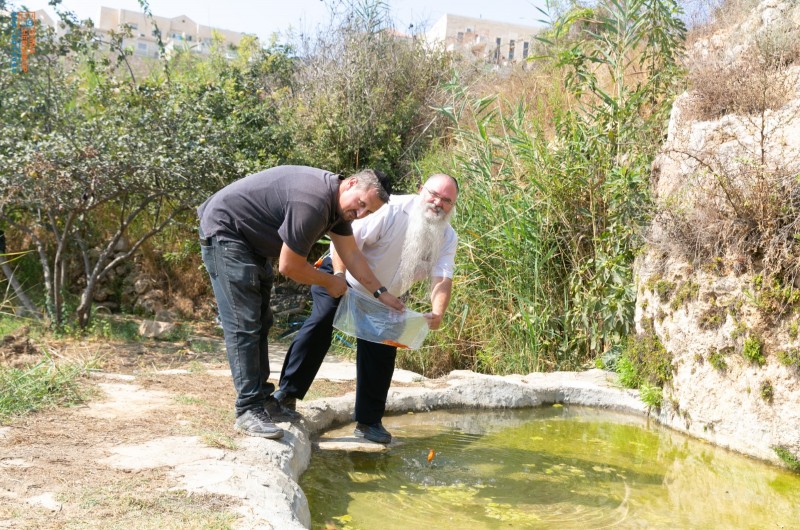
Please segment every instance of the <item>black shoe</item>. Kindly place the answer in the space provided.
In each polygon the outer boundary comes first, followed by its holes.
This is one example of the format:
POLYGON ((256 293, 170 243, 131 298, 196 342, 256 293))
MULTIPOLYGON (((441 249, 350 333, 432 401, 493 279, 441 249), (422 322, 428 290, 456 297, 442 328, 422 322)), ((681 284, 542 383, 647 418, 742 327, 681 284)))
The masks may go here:
POLYGON ((379 422, 372 424, 357 423, 354 433, 355 437, 364 438, 371 441, 382 444, 386 444, 390 443, 392 438, 390 433, 384 428, 381 422, 379 422))
POLYGON ((291 422, 299 421, 302 417, 299 413, 285 405, 286 399, 282 400, 275 399, 275 394, 272 396, 270 396, 264 406, 265 411, 276 421, 282 422, 286 421, 291 422))
POLYGON ((272 395, 272 397, 279 401, 284 408, 292 411, 296 411, 296 398, 287 394, 287 393, 280 389, 277 389, 272 395))
POLYGON ((248 435, 272 439, 278 439, 283 436, 284 431, 273 423, 268 413, 261 409, 251 409, 246 411, 241 415, 237 417, 234 428, 248 435))

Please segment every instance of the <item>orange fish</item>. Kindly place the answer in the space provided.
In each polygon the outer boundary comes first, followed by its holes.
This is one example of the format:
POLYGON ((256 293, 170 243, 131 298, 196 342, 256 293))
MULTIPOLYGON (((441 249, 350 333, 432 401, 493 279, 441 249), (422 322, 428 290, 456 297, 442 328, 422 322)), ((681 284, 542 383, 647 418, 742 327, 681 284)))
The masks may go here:
POLYGON ((383 345, 384 344, 392 346, 403 349, 407 349, 410 348, 406 345, 389 339, 387 339, 383 341, 383 345))
POLYGON ((433 449, 429 449, 429 452, 427 456, 427 462, 430 463, 434 458, 436 454, 434 450, 433 449))

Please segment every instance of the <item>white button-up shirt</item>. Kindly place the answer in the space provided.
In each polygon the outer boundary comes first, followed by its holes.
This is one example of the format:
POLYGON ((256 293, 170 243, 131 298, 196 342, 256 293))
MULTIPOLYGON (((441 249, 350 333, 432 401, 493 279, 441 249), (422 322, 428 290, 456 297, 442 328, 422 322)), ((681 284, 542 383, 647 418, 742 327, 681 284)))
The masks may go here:
MULTIPOLYGON (((390 289, 391 295, 400 296, 410 289, 412 285, 392 286, 402 255, 404 239, 409 222, 409 217, 413 210, 415 201, 422 200, 418 195, 391 195, 388 203, 372 214, 352 222, 353 233, 357 245, 363 253, 370 267, 382 285, 390 289)), ((422 270, 431 270, 430 277, 442 277, 453 278, 454 261, 457 244, 457 236, 452 227, 448 225, 445 230, 442 246, 437 261, 432 268, 427 266, 422 270)), ((367 294, 371 294, 347 271, 347 282, 367 294)), ((425 278, 417 277, 415 281, 425 278)))

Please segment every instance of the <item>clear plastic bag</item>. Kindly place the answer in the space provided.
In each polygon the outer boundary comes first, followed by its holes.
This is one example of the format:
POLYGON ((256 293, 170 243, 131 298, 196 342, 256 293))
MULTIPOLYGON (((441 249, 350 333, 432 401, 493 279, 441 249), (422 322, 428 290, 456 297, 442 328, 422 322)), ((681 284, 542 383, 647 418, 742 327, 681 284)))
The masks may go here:
POLYGON ((392 309, 373 297, 368 296, 354 289, 350 288, 341 299, 333 323, 334 327, 345 333, 367 341, 390 345, 400 348, 417 349, 422 345, 429 330, 426 319, 419 313, 407 309, 401 312, 392 309))

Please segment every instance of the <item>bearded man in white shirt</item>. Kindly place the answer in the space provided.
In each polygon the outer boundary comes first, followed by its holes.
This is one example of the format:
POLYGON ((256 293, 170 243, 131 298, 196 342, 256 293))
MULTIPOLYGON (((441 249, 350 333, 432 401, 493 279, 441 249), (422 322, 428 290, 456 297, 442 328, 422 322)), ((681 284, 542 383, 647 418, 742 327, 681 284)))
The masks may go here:
MULTIPOLYGON (((424 314, 430 330, 438 329, 450 301, 457 237, 449 222, 455 211, 455 204, 459 191, 457 181, 449 175, 435 174, 426 181, 417 195, 392 195, 388 204, 369 217, 352 223, 355 240, 375 275, 391 294, 399 297, 407 292, 415 282, 430 279, 431 311, 424 314)), ((323 289, 312 287, 313 310, 292 343, 284 361, 279 387, 273 395, 281 410, 293 411, 297 399, 302 399, 311 385, 331 344, 334 316, 340 300, 332 297, 323 289)), ((355 435, 384 445, 391 441, 391 434, 383 427, 382 422, 396 357, 397 347, 357 339, 357 381, 355 415, 356 424, 355 435)), ((369 292, 349 273, 333 247, 330 258, 324 260, 320 270, 344 276, 350 286, 377 297, 383 287, 374 293, 369 292)))

